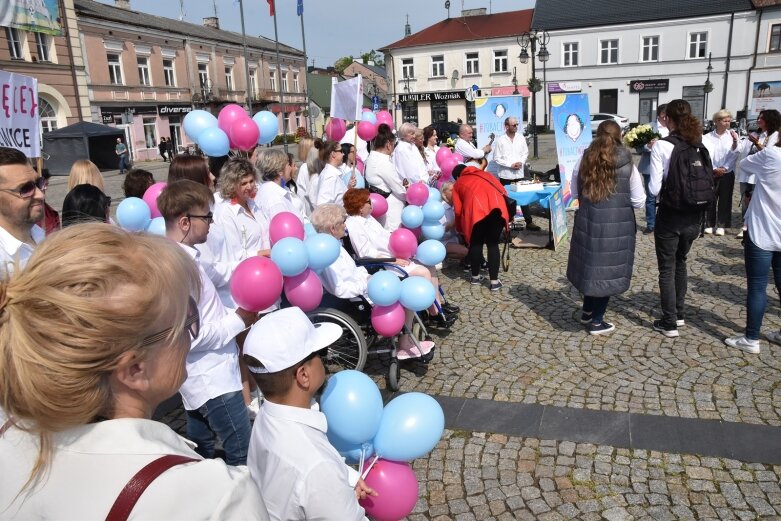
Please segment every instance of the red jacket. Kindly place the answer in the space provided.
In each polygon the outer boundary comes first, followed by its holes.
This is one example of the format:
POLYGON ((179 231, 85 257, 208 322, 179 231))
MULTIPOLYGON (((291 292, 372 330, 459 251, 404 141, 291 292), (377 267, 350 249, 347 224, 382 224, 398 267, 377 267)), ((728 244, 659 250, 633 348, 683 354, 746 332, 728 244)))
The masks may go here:
POLYGON ((473 226, 484 218, 495 209, 499 210, 507 225, 510 218, 504 198, 508 193, 496 177, 475 167, 466 167, 453 186, 453 205, 456 218, 456 228, 465 238, 469 245, 473 226))

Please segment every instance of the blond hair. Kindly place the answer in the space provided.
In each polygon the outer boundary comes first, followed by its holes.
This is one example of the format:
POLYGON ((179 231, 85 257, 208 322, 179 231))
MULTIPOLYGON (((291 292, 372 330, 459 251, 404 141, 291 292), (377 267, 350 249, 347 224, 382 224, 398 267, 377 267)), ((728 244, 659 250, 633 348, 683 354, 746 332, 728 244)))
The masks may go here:
POLYGON ((314 145, 314 140, 310 137, 301 138, 298 144, 298 157, 299 161, 303 162, 307 162, 307 157, 310 150, 314 145))
POLYGON ((332 228, 344 222, 347 216, 343 206, 329 203, 325 203, 315 207, 310 217, 310 221, 317 232, 330 234, 332 228))
POLYGON ((715 122, 720 121, 726 118, 732 118, 732 114, 728 110, 724 109, 722 109, 713 114, 712 120, 715 122))
POLYGON ((40 452, 26 487, 46 467, 51 456, 51 434, 93 422, 99 417, 111 417, 115 404, 108 380, 122 355, 134 351, 142 360, 148 352, 176 339, 183 333, 190 295, 200 295, 200 279, 194 262, 179 246, 162 237, 146 234, 131 234, 117 227, 96 223, 75 225, 53 234, 39 245, 24 269, 0 283, 0 406, 17 427, 40 437, 40 452), (167 327, 172 327, 166 338, 149 346, 142 346, 143 339, 167 327), (162 327, 159 318, 172 312, 175 317, 162 327))
POLYGON ((275 181, 280 177, 281 173, 289 163, 288 155, 280 149, 272 149, 263 150, 256 158, 254 165, 263 181, 275 181))
POLYGON ((95 186, 105 193, 104 180, 98 168, 94 163, 87 159, 80 159, 73 164, 70 170, 68 181, 68 191, 81 184, 87 184, 95 186))
POLYGON ((232 158, 224 164, 220 172, 220 176, 218 180, 217 188, 224 200, 229 200, 235 198, 244 176, 252 176, 256 182, 258 178, 257 170, 248 159, 240 158, 232 158))

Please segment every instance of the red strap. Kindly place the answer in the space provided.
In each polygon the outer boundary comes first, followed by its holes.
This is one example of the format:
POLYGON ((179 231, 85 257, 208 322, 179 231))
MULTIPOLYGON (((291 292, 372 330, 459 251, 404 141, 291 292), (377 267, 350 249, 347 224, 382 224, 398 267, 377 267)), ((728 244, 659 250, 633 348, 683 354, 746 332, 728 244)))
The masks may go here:
POLYGON ((107 516, 105 521, 124 521, 128 519, 129 515, 140 497, 147 487, 159 476, 164 472, 174 466, 190 462, 197 461, 197 459, 178 455, 166 455, 152 461, 134 475, 119 494, 107 516))

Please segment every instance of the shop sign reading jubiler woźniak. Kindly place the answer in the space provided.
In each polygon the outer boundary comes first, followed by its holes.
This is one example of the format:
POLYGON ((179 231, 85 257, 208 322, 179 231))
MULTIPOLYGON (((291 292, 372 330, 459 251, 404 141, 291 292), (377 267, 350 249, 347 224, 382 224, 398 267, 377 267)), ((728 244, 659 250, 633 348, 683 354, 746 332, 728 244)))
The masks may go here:
POLYGON ((38 106, 38 92, 37 79, 30 77, 5 71, 0 71, 0 146, 14 148, 23 152, 29 157, 40 157, 41 140, 40 135, 40 120, 38 106))

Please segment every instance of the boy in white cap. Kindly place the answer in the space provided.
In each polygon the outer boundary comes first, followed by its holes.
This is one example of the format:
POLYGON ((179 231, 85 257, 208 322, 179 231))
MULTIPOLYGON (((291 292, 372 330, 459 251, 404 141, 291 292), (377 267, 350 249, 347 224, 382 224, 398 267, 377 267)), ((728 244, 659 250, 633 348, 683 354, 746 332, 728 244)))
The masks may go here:
POLYGON ((377 494, 363 482, 358 473, 347 465, 326 437, 327 421, 314 399, 325 384, 325 368, 320 356, 343 333, 340 326, 329 323, 313 324, 299 308, 291 307, 266 315, 251 328, 244 345, 244 357, 265 399, 255 420, 250 442, 248 465, 252 477, 259 488, 272 520, 304 520, 363 521, 367 519, 358 499, 377 494))

